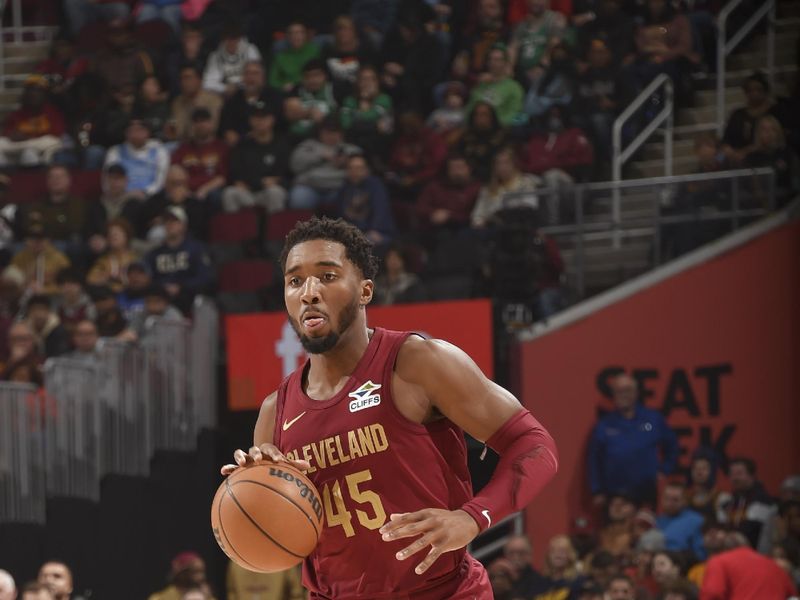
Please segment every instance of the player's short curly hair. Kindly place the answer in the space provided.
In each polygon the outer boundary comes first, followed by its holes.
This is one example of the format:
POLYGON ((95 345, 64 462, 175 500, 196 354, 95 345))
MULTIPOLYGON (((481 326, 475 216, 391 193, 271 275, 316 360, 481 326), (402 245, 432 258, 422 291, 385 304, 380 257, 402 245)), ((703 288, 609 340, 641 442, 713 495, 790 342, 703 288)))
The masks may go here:
POLYGON ((372 244, 364 234, 355 226, 341 219, 335 219, 314 217, 309 220, 297 223, 286 237, 283 250, 280 257, 281 271, 285 271, 288 253, 296 245, 306 241, 322 239, 340 243, 344 246, 347 258, 360 269, 364 277, 372 280, 378 272, 378 262, 372 251, 372 244))

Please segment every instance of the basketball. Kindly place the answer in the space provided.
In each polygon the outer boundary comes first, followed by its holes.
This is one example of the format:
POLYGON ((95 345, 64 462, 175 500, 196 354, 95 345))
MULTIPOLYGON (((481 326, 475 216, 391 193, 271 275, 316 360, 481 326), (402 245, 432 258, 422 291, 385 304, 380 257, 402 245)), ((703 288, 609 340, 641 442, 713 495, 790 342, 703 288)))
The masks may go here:
POLYGON ((258 572, 273 572, 285 570, 299 563, 314 550, 320 535, 323 509, 319 493, 311 481, 297 469, 286 464, 261 463, 238 470, 226 478, 219 487, 212 503, 211 516, 212 530, 220 547, 230 559, 245 569, 258 572))

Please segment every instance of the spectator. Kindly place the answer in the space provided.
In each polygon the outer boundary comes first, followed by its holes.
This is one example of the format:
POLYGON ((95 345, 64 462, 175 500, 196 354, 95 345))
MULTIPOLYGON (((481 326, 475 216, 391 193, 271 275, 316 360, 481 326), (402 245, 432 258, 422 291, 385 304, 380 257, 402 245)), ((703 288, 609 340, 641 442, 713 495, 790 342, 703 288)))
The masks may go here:
POLYGON ((484 102, 490 104, 494 109, 501 125, 508 126, 517 121, 523 108, 523 100, 525 93, 519 83, 510 77, 507 51, 503 46, 491 48, 486 61, 487 71, 479 77, 478 82, 472 90, 466 109, 468 113, 472 111, 477 102, 484 102))
POLYGON ((255 45, 249 42, 238 25, 230 24, 223 30, 220 44, 217 50, 211 53, 205 67, 202 86, 206 90, 217 93, 229 98, 237 92, 242 84, 244 70, 247 64, 254 61, 261 62, 261 54, 255 45))
POLYGON ((42 366, 44 359, 38 350, 36 337, 30 326, 24 322, 17 322, 12 325, 8 331, 8 357, 0 371, 0 381, 30 383, 40 386, 43 382, 42 366))
POLYGON ((338 190, 344 182, 346 175, 346 164, 348 157, 360 153, 361 149, 354 145, 344 142, 342 127, 337 117, 330 114, 319 124, 317 138, 305 139, 292 152, 289 163, 291 169, 295 176, 289 197, 289 206, 294 209, 307 209, 314 210, 321 204, 330 203, 338 190))
POLYGON ((465 102, 466 89, 460 82, 452 81, 447 83, 443 93, 442 105, 431 113, 426 122, 427 126, 433 131, 442 137, 449 146, 456 142, 460 131, 464 125, 466 117, 465 102))
POLYGON ((40 568, 38 575, 38 582, 48 587, 53 595, 54 600, 70 600, 73 590, 73 576, 71 571, 65 563, 57 561, 50 561, 43 564, 40 568))
POLYGON ((48 296, 38 294, 30 296, 26 304, 26 316, 25 321, 33 332, 37 339, 39 353, 47 358, 54 357, 66 353, 70 348, 70 339, 69 332, 62 326, 57 313, 53 311, 52 302, 48 296))
POLYGON ((149 600, 173 600, 180 597, 184 592, 191 588, 202 587, 210 596, 210 589, 206 577, 206 568, 205 563, 199 555, 193 552, 185 552, 178 554, 171 562, 170 585, 162 590, 149 596, 149 600))
POLYGON ((153 20, 160 20, 168 23, 176 35, 180 34, 181 30, 182 15, 181 6, 183 0, 141 0, 138 4, 138 13, 136 17, 136 22, 141 23, 153 20))
POLYGON ((558 535, 550 539, 544 561, 544 567, 542 573, 546 579, 546 583, 539 589, 545 593, 536 597, 567 597, 571 592, 582 584, 583 580, 579 571, 577 554, 568 536, 564 535, 558 535))
POLYGON ((617 492, 610 495, 607 508, 607 523, 600 533, 599 546, 616 557, 626 556, 631 550, 633 545, 633 524, 637 509, 637 501, 626 493, 622 492, 617 492))
POLYGON ((277 52, 273 58, 269 74, 269 84, 273 87, 287 93, 302 80, 303 67, 307 62, 320 56, 320 49, 311 39, 306 25, 298 20, 288 24, 286 31, 286 38, 289 45, 284 49, 277 52))
POLYGON ((92 295, 97 313, 96 322, 99 336, 102 337, 114 338, 121 341, 135 341, 135 335, 128 327, 128 323, 123 314, 111 289, 106 286, 94 288, 92 295))
POLYGON ((112 147, 106 157, 106 166, 118 163, 125 169, 128 180, 127 191, 142 199, 153 195, 162 189, 169 164, 169 155, 163 144, 159 141, 151 138, 151 130, 148 122, 138 119, 131 119, 126 129, 126 139, 125 143, 112 147))
POLYGON ((324 61, 316 57, 306 62, 302 68, 302 78, 300 83, 291 89, 284 105, 284 110, 290 133, 300 140, 305 139, 326 116, 335 112, 337 104, 333 91, 333 87, 329 80, 324 61))
POLYGON ((77 55, 75 43, 68 38, 59 36, 54 39, 51 46, 48 58, 37 64, 34 71, 45 78, 50 98, 59 106, 64 106, 70 86, 87 71, 89 64, 87 57, 77 55))
POLYGON ((532 549, 530 541, 527 536, 520 534, 511 535, 503 547, 503 558, 511 568, 512 590, 512 598, 529 598, 546 584, 546 579, 532 567, 532 549))
POLYGON ((514 593, 514 583, 516 575, 516 571, 513 565, 506 558, 499 558, 490 563, 487 568, 487 572, 492 590, 492 595, 495 600, 520 600, 520 596, 514 593))
POLYGON ((278 590, 279 597, 283 600, 305 600, 306 596, 301 583, 300 569, 296 567, 274 573, 258 573, 247 570, 230 561, 228 565, 226 578, 227 594, 227 600, 250 600, 254 594, 266 596, 274 590, 278 590))
POLYGON ((683 580, 683 573, 685 565, 683 557, 680 553, 672 551, 665 550, 654 553, 652 568, 654 578, 662 592, 666 587, 671 586, 683 580))
POLYGON ((636 55, 635 34, 635 25, 633 17, 623 7, 623 0, 600 0, 595 19, 578 28, 578 39, 581 55, 585 55, 595 40, 602 40, 607 46, 611 52, 612 58, 611 63, 615 69, 628 65, 634 61, 636 55))
POLYGON ((76 324, 72 337, 72 344, 74 348, 68 355, 69 358, 92 364, 96 364, 99 358, 97 351, 97 343, 99 339, 98 330, 94 321, 87 319, 83 319, 76 324))
POLYGON ((203 107, 198 107, 192 113, 191 138, 180 145, 173 154, 171 159, 173 164, 180 165, 185 170, 188 177, 188 186, 195 197, 202 201, 206 200, 214 206, 220 205, 222 190, 227 179, 229 147, 223 141, 216 139, 214 120, 209 110, 203 107))
POLYGON ((761 554, 768 555, 772 554, 776 544, 780 544, 789 538, 793 538, 789 543, 797 543, 800 552, 800 513, 795 509, 800 508, 800 474, 786 477, 779 488, 778 505, 773 511, 761 532, 757 549, 761 554))
POLYGON ((91 203, 88 209, 87 220, 87 228, 89 235, 89 248, 97 256, 106 250, 106 230, 109 222, 115 219, 124 219, 134 227, 138 226, 143 204, 141 196, 128 191, 128 179, 125 167, 118 163, 108 165, 103 171, 101 180, 102 190, 99 202, 91 203))
POLYGON ((185 589, 182 594, 181 600, 213 600, 213 599, 209 591, 205 588, 201 586, 193 586, 185 589))
POLYGON ((619 564, 616 558, 609 552, 601 549, 594 554, 591 559, 588 575, 588 582, 584 582, 584 586, 587 583, 592 583, 601 590, 601 598, 602 596, 602 590, 607 589, 611 580, 620 574, 619 564))
POLYGON ((509 49, 510 67, 524 80, 528 80, 530 76, 536 74, 534 69, 541 68, 541 64, 546 55, 548 49, 560 41, 564 35, 566 27, 566 21, 563 15, 549 9, 549 0, 527 0, 528 13, 525 19, 517 25, 513 32, 509 49))
POLYGON ((339 102, 352 93, 359 69, 362 65, 378 63, 373 48, 360 40, 353 18, 343 14, 333 21, 333 42, 322 49, 321 57, 331 78, 335 97, 339 102))
POLYGON ((631 566, 626 569, 625 573, 635 584, 637 588, 645 591, 651 597, 658 596, 659 586, 652 573, 652 564, 654 555, 665 549, 665 542, 664 535, 659 529, 651 529, 642 534, 637 541, 633 553, 631 566))
POLYGON ((131 112, 138 118, 148 123, 152 137, 165 142, 171 142, 177 138, 176 128, 171 124, 170 108, 167 98, 167 94, 163 90, 159 80, 154 74, 146 77, 140 82, 135 102, 131 112))
POLYGON ((168 292, 172 302, 187 315, 195 296, 207 291, 212 281, 212 272, 205 246, 200 242, 187 238, 187 216, 183 208, 174 206, 166 209, 164 216, 166 235, 164 243, 149 253, 145 259, 155 282, 162 284, 168 292))
POLYGON ((470 165, 466 158, 457 154, 452 154, 446 159, 443 176, 428 183, 423 189, 417 201, 416 209, 420 228, 432 232, 435 238, 440 231, 452 229, 456 230, 466 228, 469 224, 471 214, 480 190, 480 183, 473 178, 470 165))
POLYGON ((155 69, 152 58, 144 49, 139 48, 132 35, 130 24, 127 20, 115 19, 109 23, 106 33, 105 46, 98 51, 94 58, 92 70, 102 77, 111 90, 135 90, 138 83, 146 77, 155 73, 155 69))
POLYGON ((365 157, 360 155, 355 155, 348 158, 346 180, 338 192, 335 201, 336 215, 355 225, 364 232, 375 246, 385 245, 390 240, 394 233, 394 223, 390 207, 387 191, 380 178, 372 175, 365 157))
POLYGON ((391 98, 386 94, 381 92, 378 81, 378 74, 374 67, 364 64, 359 70, 353 95, 347 97, 343 102, 341 112, 341 121, 346 133, 348 141, 364 149, 367 154, 380 156, 384 154, 388 137, 393 131, 393 106, 391 98))
POLYGON ((166 289, 161 285, 157 284, 153 284, 143 293, 143 310, 136 313, 132 318, 130 322, 130 326, 139 340, 143 339, 152 328, 153 318, 157 318, 170 321, 177 321, 184 322, 183 313, 170 303, 171 298, 166 289))
MULTIPOLYGON (((191 67, 197 77, 197 81, 193 82, 198 90, 202 88, 202 76, 208 56, 208 52, 205 43, 203 31, 199 26, 197 21, 184 21, 182 25, 180 43, 166 58, 166 69, 171 95, 184 94, 182 76, 184 67, 191 67)), ((219 101, 220 106, 222 101, 217 94, 213 92, 208 93, 219 101)), ((186 107, 187 117, 191 110, 194 106, 186 107)), ((213 114, 212 106, 205 105, 213 114)))
POLYGON ((671 474, 677 461, 678 447, 674 432, 669 428, 661 414, 637 403, 638 391, 636 380, 624 374, 614 379, 612 388, 615 410, 600 419, 593 431, 588 452, 590 486, 596 505, 602 505, 608 495, 617 491, 625 490, 641 502, 655 505, 657 473, 671 474))
POLYGON ((468 28, 461 40, 458 50, 453 61, 453 75, 458 79, 472 85, 478 80, 479 76, 487 70, 486 62, 490 49, 499 44, 504 44, 507 40, 509 33, 503 17, 503 6, 500 0, 479 0, 474 26, 468 28))
POLYGON ((665 586, 664 587, 660 596, 659 595, 659 600, 697 600, 698 596, 698 590, 693 584, 685 580, 680 580, 676 582, 665 586))
POLYGON ((223 208, 228 212, 235 212, 244 207, 257 205, 261 206, 270 214, 284 210, 287 197, 285 182, 288 172, 288 148, 284 140, 274 132, 276 117, 267 105, 260 102, 250 108, 251 133, 239 142, 232 152, 230 158, 229 180, 233 183, 224 190, 222 200, 223 208))
POLYGON ((562 198, 566 188, 570 187, 577 181, 585 181, 594 162, 594 154, 592 146, 581 129, 572 126, 564 109, 558 106, 553 106, 546 111, 542 130, 536 132, 527 143, 525 157, 525 170, 541 177, 550 192, 547 196, 547 223, 554 225, 561 221, 562 207, 562 198))
POLYGON ((127 283, 124 289, 117 296, 117 303, 127 321, 131 321, 137 313, 144 310, 144 294, 151 284, 151 280, 149 272, 145 263, 141 261, 137 261, 128 265, 126 276, 127 283))
POLYGON ((209 113, 213 133, 217 131, 223 102, 218 94, 202 89, 200 71, 194 65, 185 65, 180 70, 180 93, 172 100, 171 109, 172 126, 175 130, 175 137, 179 140, 185 141, 189 139, 192 133, 194 121, 192 119, 198 109, 203 109, 209 113))
POLYGON ((666 546, 667 550, 680 551, 691 551, 695 557, 701 560, 706 557, 701 529, 704 521, 702 515, 687 507, 685 486, 679 482, 670 482, 665 486, 661 495, 661 504, 662 514, 657 517, 657 526, 665 534, 666 546))
POLYGON ((78 322, 88 319, 93 321, 96 317, 96 310, 88 294, 84 291, 83 280, 79 272, 71 268, 65 268, 57 274, 57 281, 59 288, 57 307, 57 313, 62 325, 71 335, 78 322))
POLYGON ((788 598, 797 594, 797 589, 786 572, 771 558, 764 557, 743 543, 739 547, 717 554, 709 559, 700 593, 700 600, 746 600, 760 598, 788 598))
POLYGON ((632 580, 628 577, 624 575, 617 575, 611 579, 606 590, 608 600, 636 600, 636 589, 632 580))
POLYGON ((716 484, 717 468, 716 457, 713 451, 703 446, 693 452, 689 472, 687 476, 688 486, 686 493, 689 507, 703 516, 706 521, 717 520, 717 511, 719 506, 730 500, 730 495, 726 492, 721 491, 716 484))
POLYGON ((69 259, 54 247, 45 235, 41 222, 35 221, 28 224, 23 248, 12 257, 11 264, 17 268, 24 274, 26 290, 32 293, 38 293, 53 294, 58 292, 56 281, 57 273, 70 265, 69 259))
POLYGON ((231 97, 225 101, 220 118, 220 136, 231 147, 235 146, 250 130, 250 115, 252 107, 264 105, 274 115, 282 115, 283 98, 282 94, 266 85, 264 69, 260 61, 250 61, 245 64, 243 71, 241 88, 231 97))
POLYGON ((508 144, 508 137, 505 129, 501 126, 494 109, 490 104, 483 102, 477 102, 469 113, 467 126, 458 144, 458 150, 468 161, 476 178, 481 182, 487 183, 490 178, 495 155, 503 147, 508 144))
POLYGON ((577 76, 573 60, 570 54, 569 45, 560 42, 548 50, 548 59, 546 68, 535 69, 530 77, 530 86, 525 96, 523 110, 525 114, 516 120, 522 122, 533 121, 547 114, 550 108, 557 107, 567 108, 572 103, 577 76))
POLYGON ((21 594, 21 600, 62 600, 54 595, 47 586, 36 582, 27 583, 22 589, 21 594))
POLYGON ((728 466, 728 476, 733 493, 730 501, 722 506, 722 522, 730 524, 745 536, 752 547, 756 547, 762 528, 767 521, 774 505, 774 501, 767 492, 762 483, 756 479, 756 464, 751 458, 737 457, 730 460, 728 466))
POLYGON ((15 582, 11 574, 4 570, 0 569, 0 600, 15 600, 17 597, 17 590, 15 582))
POLYGON ((399 247, 390 247, 384 256, 382 272, 376 280, 375 293, 376 304, 383 305, 403 304, 426 301, 427 297, 425 286, 417 275, 407 270, 407 258, 399 247))
POLYGON ((136 261, 139 255, 131 249, 130 243, 133 236, 133 230, 130 224, 122 219, 110 220, 107 226, 107 251, 95 261, 87 276, 87 280, 90 285, 98 286, 107 285, 116 293, 120 292, 125 286, 125 277, 128 265, 136 261))
POLYGON ((51 165, 47 170, 45 178, 46 195, 44 199, 24 206, 20 216, 23 227, 27 227, 28 223, 41 223, 45 236, 58 242, 70 252, 83 243, 82 236, 86 226, 86 202, 72 194, 72 179, 69 171, 66 167, 59 165, 51 165))
POLYGON ((791 149, 787 146, 784 131, 778 120, 769 113, 760 117, 757 122, 752 150, 746 157, 743 165, 750 168, 766 167, 775 170, 775 197, 777 208, 782 208, 793 198, 792 166, 794 157, 791 149))
POLYGON ((707 559, 697 563, 690 568, 687 574, 687 579, 699 589, 702 585, 709 558, 724 551, 729 550, 728 543, 730 537, 726 531, 725 526, 720 525, 714 520, 707 520, 703 526, 703 546, 707 559))
POLYGON ((192 237, 199 240, 207 239, 210 217, 213 211, 209 202, 199 200, 194 196, 189 188, 189 177, 185 170, 179 165, 173 165, 169 168, 165 187, 163 191, 147 200, 142 210, 142 223, 146 230, 144 234, 150 244, 156 244, 161 243, 165 237, 164 217, 166 209, 170 207, 180 207, 185 211, 188 219, 188 229, 192 237))
POLYGON ((399 0, 352 0, 350 13, 359 32, 365 35, 372 47, 378 48, 382 46, 384 38, 394 24, 400 3, 399 0))
POLYGON ((398 121, 397 134, 391 148, 388 165, 388 170, 385 175, 394 201, 402 201, 408 203, 415 202, 423 186, 432 180, 441 169, 447 155, 447 148, 440 137, 425 126, 421 115, 411 110, 400 114, 398 121))
POLYGON ((93 165, 98 163, 102 165, 105 159, 107 148, 124 142, 127 127, 133 115, 133 109, 136 99, 136 88, 132 83, 110 88, 111 98, 107 105, 99 109, 95 121, 89 124, 89 129, 91 145, 87 149, 86 159, 87 163, 91 160, 93 165))
POLYGON ((12 324, 17 321, 25 292, 25 274, 15 266, 11 265, 0 271, 0 359, 7 357, 8 353, 8 331, 12 324))
POLYGON ((90 23, 98 21, 111 21, 125 19, 130 13, 129 2, 121 1, 71 0, 64 0, 63 9, 69 25, 71 36, 77 36, 84 26, 90 23))
POLYGON ((509 146, 496 152, 492 164, 492 175, 488 184, 482 187, 471 215, 471 224, 473 228, 483 228, 489 225, 490 220, 495 213, 503 208, 504 200, 509 196, 527 195, 533 198, 537 203, 535 191, 538 183, 537 178, 529 174, 522 173, 517 166, 515 154, 509 146))
POLYGON ((21 108, 10 113, 5 119, 0 140, 0 166, 14 165, 31 166, 50 163, 53 155, 61 146, 61 137, 65 131, 64 121, 60 111, 47 101, 47 83, 43 76, 33 75, 26 80, 21 97, 21 108))

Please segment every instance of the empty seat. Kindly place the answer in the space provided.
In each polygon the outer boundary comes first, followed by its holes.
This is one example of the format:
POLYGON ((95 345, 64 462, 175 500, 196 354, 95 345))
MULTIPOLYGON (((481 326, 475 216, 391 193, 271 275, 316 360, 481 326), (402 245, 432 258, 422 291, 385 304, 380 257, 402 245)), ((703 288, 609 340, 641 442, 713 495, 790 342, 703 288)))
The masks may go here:
POLYGON ((274 271, 272 263, 266 260, 252 259, 233 261, 223 265, 220 269, 219 276, 219 292, 258 292, 272 285, 274 271))
POLYGON ((287 235, 295 226, 297 222, 311 219, 314 215, 313 211, 305 210, 288 210, 269 215, 267 220, 266 233, 266 239, 269 241, 278 241, 282 243, 287 235))
POLYGON ((247 242, 257 239, 259 232, 259 214, 256 208, 246 208, 234 213, 217 213, 212 219, 210 225, 210 243, 228 243, 247 242))

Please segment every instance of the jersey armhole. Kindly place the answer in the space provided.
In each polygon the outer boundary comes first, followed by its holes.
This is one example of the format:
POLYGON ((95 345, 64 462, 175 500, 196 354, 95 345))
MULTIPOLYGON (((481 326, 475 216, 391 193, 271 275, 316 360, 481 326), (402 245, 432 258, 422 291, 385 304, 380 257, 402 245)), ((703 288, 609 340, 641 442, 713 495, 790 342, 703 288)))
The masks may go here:
POLYGON ((411 433, 419 435, 429 435, 428 427, 426 425, 414 422, 409 419, 399 411, 394 401, 393 377, 395 372, 397 359, 399 352, 403 345, 410 336, 416 336, 424 340, 430 339, 429 337, 421 333, 412 331, 407 332, 393 340, 392 345, 389 351, 384 369, 383 378, 388 384, 388 410, 398 425, 402 426, 411 433))
POLYGON ((278 387, 276 398, 275 413, 275 420, 273 430, 273 437, 272 444, 281 449, 282 440, 281 437, 281 424, 283 421, 283 410, 285 403, 286 394, 291 376, 284 379, 278 387))

